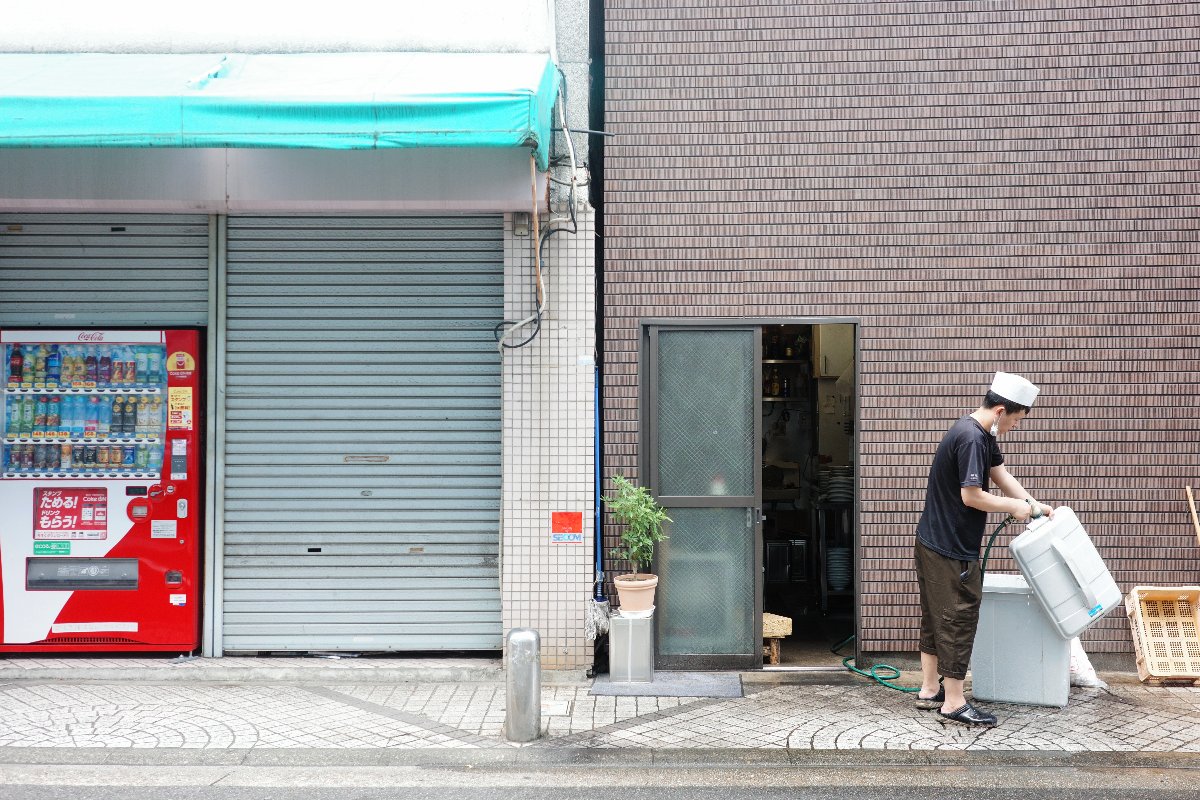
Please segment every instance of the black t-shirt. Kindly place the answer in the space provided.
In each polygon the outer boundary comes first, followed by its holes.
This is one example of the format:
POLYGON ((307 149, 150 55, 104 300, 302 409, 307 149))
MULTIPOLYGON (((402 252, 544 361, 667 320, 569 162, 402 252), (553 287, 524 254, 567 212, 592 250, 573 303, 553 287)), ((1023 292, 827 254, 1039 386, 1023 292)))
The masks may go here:
POLYGON ((920 541, 932 550, 950 558, 963 561, 974 561, 978 559, 986 522, 986 512, 964 505, 959 489, 978 485, 986 493, 989 489, 989 469, 1003 464, 1004 460, 996 440, 969 414, 956 421, 944 436, 936 450, 929 477, 924 510, 917 527, 917 535, 920 541))

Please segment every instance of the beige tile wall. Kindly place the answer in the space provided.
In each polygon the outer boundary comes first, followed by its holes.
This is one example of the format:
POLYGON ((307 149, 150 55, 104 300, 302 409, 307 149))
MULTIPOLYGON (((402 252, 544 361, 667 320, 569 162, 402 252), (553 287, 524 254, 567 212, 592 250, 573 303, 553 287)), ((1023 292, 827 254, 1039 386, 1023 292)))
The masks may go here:
MULTIPOLYGON (((514 627, 534 627, 541 635, 542 667, 549 669, 579 669, 591 664, 591 644, 584 636, 585 615, 594 576, 594 410, 595 278, 593 214, 590 209, 576 214, 577 231, 556 233, 544 244, 542 269, 548 306, 539 335, 523 348, 505 351, 503 367, 503 482, 501 547, 502 615, 505 634, 514 627), (552 512, 582 513, 582 544, 565 544, 552 542, 552 512)), ((528 316, 534 309, 532 229, 528 236, 514 236, 512 214, 505 221, 505 319, 514 321, 528 316)), ((509 341, 521 342, 532 328, 525 328, 509 341)))

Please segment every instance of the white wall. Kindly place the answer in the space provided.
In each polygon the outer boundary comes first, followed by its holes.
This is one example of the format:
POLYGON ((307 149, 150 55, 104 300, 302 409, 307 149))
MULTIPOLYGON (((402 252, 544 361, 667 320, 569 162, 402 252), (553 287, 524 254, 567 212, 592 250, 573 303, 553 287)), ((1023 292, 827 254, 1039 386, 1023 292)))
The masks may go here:
POLYGON ((161 0, 59 0, 49 12, 45 5, 33 3, 6 3, 0 28, 0 52, 124 52, 128 53, 247 52, 454 51, 472 52, 551 52, 552 0, 421 0, 346 0, 332 5, 297 3, 292 0, 207 0, 203 3, 174 3, 161 0))
MULTIPOLYGON (((534 627, 541 635, 542 666, 548 669, 582 669, 592 663, 592 645, 585 637, 585 618, 594 578, 594 419, 595 279, 594 216, 589 210, 577 214, 578 232, 553 235, 546 244, 544 268, 547 308, 540 335, 524 348, 506 351, 503 363, 503 483, 501 561, 502 618, 505 632, 514 627, 534 627), (567 512, 582 514, 582 535, 579 543, 555 543, 552 538, 552 513, 567 512)), ((516 320, 528 315, 533 307, 532 235, 514 236, 511 215, 505 217, 505 319, 516 320)), ((514 339, 521 341, 529 329, 522 330, 514 339)))

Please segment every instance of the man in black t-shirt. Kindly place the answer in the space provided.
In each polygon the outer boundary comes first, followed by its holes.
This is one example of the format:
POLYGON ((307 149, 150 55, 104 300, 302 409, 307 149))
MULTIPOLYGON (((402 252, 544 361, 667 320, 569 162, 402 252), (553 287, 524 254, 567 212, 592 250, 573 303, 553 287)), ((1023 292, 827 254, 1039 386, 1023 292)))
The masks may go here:
POLYGON ((963 683, 970 659, 982 595, 982 574, 978 562, 988 512, 1003 512, 1019 520, 1053 513, 1050 508, 1037 503, 1006 468, 996 438, 1016 428, 1027 414, 1040 390, 1021 376, 997 372, 980 408, 955 422, 937 447, 929 477, 924 511, 918 524, 915 556, 922 611, 920 641, 922 684, 915 703, 919 709, 939 709, 943 718, 970 725, 996 726, 996 717, 971 705, 964 696, 963 683), (993 482, 1007 497, 989 493, 993 482))

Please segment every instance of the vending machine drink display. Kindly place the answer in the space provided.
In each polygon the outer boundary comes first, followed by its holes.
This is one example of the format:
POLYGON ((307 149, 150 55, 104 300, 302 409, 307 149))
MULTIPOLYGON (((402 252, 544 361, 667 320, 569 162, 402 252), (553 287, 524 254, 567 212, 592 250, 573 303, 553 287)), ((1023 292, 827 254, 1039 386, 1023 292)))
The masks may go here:
POLYGON ((199 466, 200 372, 196 330, 3 330, 0 335, 3 346, 3 436, 0 475, 0 651, 41 651, 192 650, 198 647, 199 519, 201 491, 199 466))

